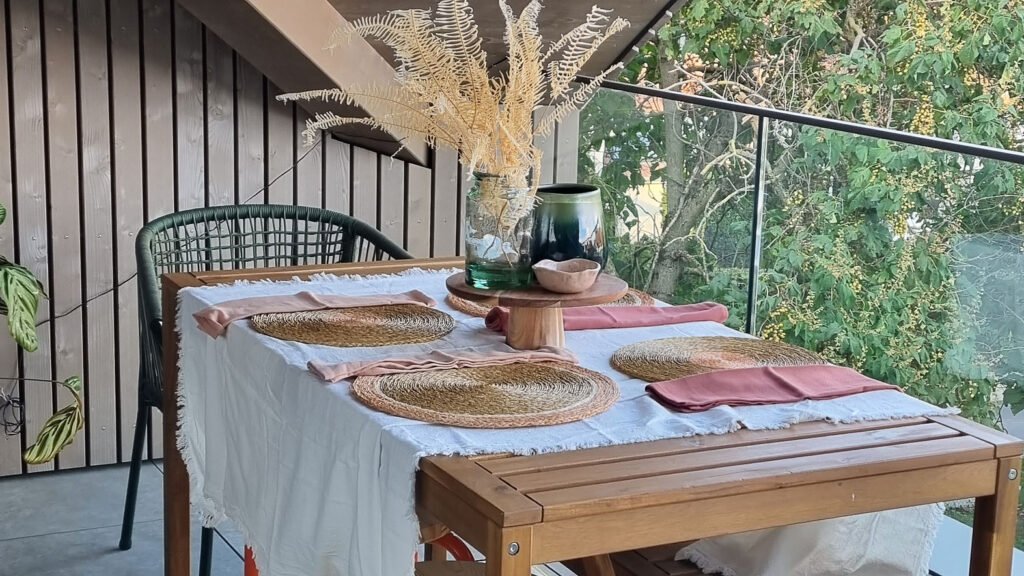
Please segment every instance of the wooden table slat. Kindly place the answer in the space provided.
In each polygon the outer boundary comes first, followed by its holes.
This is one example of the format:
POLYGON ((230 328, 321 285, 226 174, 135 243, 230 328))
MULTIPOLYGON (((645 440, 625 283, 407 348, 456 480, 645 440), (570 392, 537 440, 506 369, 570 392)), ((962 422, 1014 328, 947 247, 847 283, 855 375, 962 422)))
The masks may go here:
POLYGON ((533 493, 529 497, 543 506, 545 520, 588 515, 621 509, 660 505, 835 480, 857 476, 867 476, 990 459, 994 456, 992 445, 971 437, 962 436, 905 445, 887 446, 710 469, 533 493))
POLYGON ((725 435, 703 435, 581 450, 489 460, 479 463, 486 469, 498 476, 558 469, 585 465, 689 453, 716 448, 758 445, 803 438, 812 438, 915 425, 927 422, 924 418, 874 421, 838 425, 827 422, 811 422, 799 424, 782 430, 750 430, 744 429, 725 435))
POLYGON ((779 460, 875 447, 902 444, 960 436, 959 432, 938 424, 927 423, 918 425, 830 436, 822 438, 810 438, 750 446, 721 448, 693 453, 615 462, 610 464, 599 464, 517 475, 505 475, 503 480, 521 492, 529 493, 685 472, 724 466, 732 466, 774 460, 779 460))
MULTIPOLYGON (((627 508, 603 514, 563 518, 545 517, 545 522, 534 527, 534 560, 538 563, 559 561, 565 558, 604 553, 612 553, 657 545, 743 532, 843 516, 986 495, 996 490, 994 479, 998 460, 983 461, 856 478, 851 478, 657 506, 627 508)), ((1011 576, 1006 572, 987 576, 1011 576)))
POLYGON ((542 513, 540 506, 479 466, 478 463, 462 457, 432 457, 421 459, 421 470, 439 483, 466 498, 469 504, 482 512, 498 526, 517 526, 541 521, 542 513))
POLYGON ((929 419, 989 443, 995 447, 995 458, 1001 458, 1021 454, 1024 449, 1024 441, 999 431, 958 416, 948 416, 944 417, 933 417, 929 419))

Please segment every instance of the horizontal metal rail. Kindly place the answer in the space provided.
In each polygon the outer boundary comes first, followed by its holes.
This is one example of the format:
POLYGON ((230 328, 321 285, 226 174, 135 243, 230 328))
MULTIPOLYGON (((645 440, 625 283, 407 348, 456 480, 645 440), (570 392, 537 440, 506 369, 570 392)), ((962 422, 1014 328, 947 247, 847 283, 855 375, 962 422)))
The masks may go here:
MULTIPOLYGON (((608 89, 680 102, 688 104, 798 124, 808 125, 835 131, 923 147, 940 151, 970 155, 982 158, 1004 161, 1019 165, 1024 165, 1024 152, 1010 150, 882 128, 772 108, 766 108, 719 99, 693 95, 657 88, 635 85, 614 81, 606 81, 601 84, 608 89)), ((589 82, 592 78, 578 75, 577 82, 589 82)))

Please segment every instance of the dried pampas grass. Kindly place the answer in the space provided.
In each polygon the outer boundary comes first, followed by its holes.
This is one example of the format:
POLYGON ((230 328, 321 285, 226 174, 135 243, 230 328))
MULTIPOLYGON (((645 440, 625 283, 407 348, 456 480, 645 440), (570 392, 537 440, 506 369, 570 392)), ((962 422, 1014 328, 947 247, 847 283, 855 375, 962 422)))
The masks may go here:
POLYGON ((602 81, 622 65, 604 70, 590 83, 575 87, 571 85, 582 67, 608 38, 629 26, 627 20, 609 17, 610 11, 594 7, 585 22, 546 46, 537 26, 542 4, 533 0, 516 16, 505 0, 497 0, 505 19, 505 39, 508 50, 508 72, 496 78, 488 75, 487 59, 468 0, 439 0, 435 10, 399 10, 353 21, 332 36, 328 48, 340 47, 354 35, 377 38, 395 52, 398 86, 316 90, 279 96, 282 101, 313 100, 333 101, 379 111, 373 118, 342 117, 332 113, 319 114, 308 122, 304 135, 310 143, 321 131, 348 124, 363 124, 381 129, 393 128, 422 137, 431 146, 443 144, 457 150, 467 171, 497 175, 506 187, 528 190, 531 206, 539 171, 542 152, 533 145, 534 134, 549 135, 557 123, 589 101, 602 81), (543 102, 553 107, 538 119, 535 127, 533 115, 543 102))

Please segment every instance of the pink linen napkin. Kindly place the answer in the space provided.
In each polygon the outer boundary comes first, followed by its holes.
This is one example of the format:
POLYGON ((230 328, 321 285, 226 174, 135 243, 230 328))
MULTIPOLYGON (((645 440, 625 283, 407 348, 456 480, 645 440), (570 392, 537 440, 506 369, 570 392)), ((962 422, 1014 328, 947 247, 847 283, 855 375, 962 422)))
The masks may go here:
POLYGON ((232 322, 263 313, 295 312, 328 309, 404 304, 414 304, 435 307, 436 301, 416 289, 402 293, 356 296, 317 294, 306 291, 288 295, 254 297, 227 301, 205 308, 194 314, 199 329, 214 338, 223 336, 228 326, 232 322))
POLYGON ((555 361, 577 363, 577 357, 567 349, 554 347, 543 347, 536 350, 516 350, 506 345, 502 344, 497 346, 473 347, 449 350, 434 350, 427 354, 362 361, 355 361, 332 364, 313 361, 308 362, 308 369, 326 382, 336 382, 353 376, 372 375, 503 365, 521 362, 542 362, 555 361))
MULTIPOLYGON (((661 307, 653 306, 602 306, 566 308, 562 310, 564 329, 568 331, 577 330, 617 328, 646 327, 704 321, 724 323, 728 316, 728 308, 712 301, 694 304, 661 307)), ((496 307, 490 310, 485 319, 485 324, 489 329, 499 332, 505 332, 508 322, 508 309, 496 307)))
POLYGON ((700 412, 719 406, 745 406, 790 403, 806 400, 826 400, 866 392, 882 390, 900 390, 898 387, 875 380, 848 368, 832 365, 804 365, 800 366, 770 366, 720 370, 647 385, 647 392, 667 407, 683 412, 700 412))

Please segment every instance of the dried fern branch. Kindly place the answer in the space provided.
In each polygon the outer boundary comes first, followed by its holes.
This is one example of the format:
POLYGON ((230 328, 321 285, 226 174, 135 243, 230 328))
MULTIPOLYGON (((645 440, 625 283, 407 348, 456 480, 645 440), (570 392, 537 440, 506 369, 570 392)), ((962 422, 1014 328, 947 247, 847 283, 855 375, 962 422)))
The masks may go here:
POLYGON ((542 8, 541 0, 532 0, 517 16, 505 0, 497 0, 505 21, 508 69, 502 77, 491 77, 473 11, 468 0, 439 0, 434 11, 417 9, 394 11, 349 22, 330 37, 328 49, 340 48, 354 37, 373 38, 383 43, 395 54, 396 86, 314 90, 278 96, 281 101, 325 101, 359 106, 372 114, 368 118, 351 118, 325 112, 308 121, 304 135, 307 142, 314 141, 321 131, 354 124, 393 130, 422 138, 429 145, 445 144, 455 149, 468 172, 481 172, 496 175, 509 187, 528 190, 513 212, 503 211, 501 219, 507 223, 532 207, 543 154, 533 143, 535 134, 549 134, 556 123, 587 104, 603 80, 620 67, 612 66, 586 85, 571 89, 575 76, 605 41, 628 26, 628 21, 610 18, 610 11, 594 7, 583 22, 546 47, 537 22, 542 8), (533 116, 544 102, 554 106, 535 126, 533 116))

